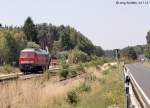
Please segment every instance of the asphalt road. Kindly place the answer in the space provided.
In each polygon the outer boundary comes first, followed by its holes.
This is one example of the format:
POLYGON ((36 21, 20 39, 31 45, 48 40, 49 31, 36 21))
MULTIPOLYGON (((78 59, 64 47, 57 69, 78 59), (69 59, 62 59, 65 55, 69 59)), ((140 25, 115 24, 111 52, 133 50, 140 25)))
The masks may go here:
POLYGON ((144 66, 143 64, 139 63, 136 63, 132 64, 127 64, 126 66, 129 68, 130 72, 133 76, 136 81, 142 89, 149 99, 150 99, 150 68, 144 66))

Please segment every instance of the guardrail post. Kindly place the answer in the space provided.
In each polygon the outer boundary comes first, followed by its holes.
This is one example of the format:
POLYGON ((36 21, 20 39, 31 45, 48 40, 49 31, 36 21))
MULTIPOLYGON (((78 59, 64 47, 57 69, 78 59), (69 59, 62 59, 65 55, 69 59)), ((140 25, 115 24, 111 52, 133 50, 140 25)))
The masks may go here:
POLYGON ((132 105, 131 101, 129 87, 130 83, 130 79, 128 75, 127 70, 125 66, 123 66, 124 76, 124 80, 125 86, 124 84, 125 88, 125 94, 126 98, 125 99, 126 102, 124 103, 126 104, 125 107, 128 108, 134 108, 130 106, 132 106, 131 103, 132 105))

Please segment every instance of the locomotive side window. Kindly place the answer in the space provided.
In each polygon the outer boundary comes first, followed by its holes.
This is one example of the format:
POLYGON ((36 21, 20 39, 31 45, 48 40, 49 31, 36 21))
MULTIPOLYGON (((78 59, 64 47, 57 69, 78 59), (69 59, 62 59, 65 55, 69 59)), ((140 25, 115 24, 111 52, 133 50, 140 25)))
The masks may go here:
POLYGON ((34 58, 34 53, 28 53, 28 58, 34 58))

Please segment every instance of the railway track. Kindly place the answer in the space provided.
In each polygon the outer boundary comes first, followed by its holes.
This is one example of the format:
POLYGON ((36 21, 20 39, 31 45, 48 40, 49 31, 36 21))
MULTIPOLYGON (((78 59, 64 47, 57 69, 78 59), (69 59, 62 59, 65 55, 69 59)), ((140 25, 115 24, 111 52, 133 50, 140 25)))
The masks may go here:
MULTIPOLYGON (((5 75, 0 76, 0 82, 12 80, 18 80, 16 79, 22 80, 31 79, 32 78, 44 76, 43 75, 42 71, 41 73, 37 73, 31 74, 30 73, 25 75, 22 73, 11 74, 5 75)), ((58 73, 59 68, 52 68, 48 70, 51 75, 56 75, 57 71, 58 73)))
MULTIPOLYGON (((42 77, 44 75, 43 72, 37 72, 39 73, 35 73, 29 74, 31 73, 27 74, 20 73, 18 74, 13 74, 0 76, 0 82, 5 82, 15 80, 25 80, 38 77, 42 77)), ((60 82, 64 83, 65 86, 65 82, 66 84, 68 80, 79 79, 83 77, 85 77, 86 74, 82 73, 84 74, 78 74, 77 76, 73 77, 69 77, 65 79, 59 79, 61 80, 54 82, 56 83, 62 81, 60 82)), ((50 68, 48 71, 50 74, 50 76, 56 76, 58 72, 60 69, 57 67, 52 67, 54 68, 50 68)), ((71 68, 74 68, 72 65, 71 68)))
MULTIPOLYGON (((11 74, 0 76, 0 82, 8 81, 15 80, 25 80, 37 77, 42 77, 44 74, 41 72, 37 72, 39 73, 30 73, 26 74, 20 73, 16 74, 18 73, 14 74, 11 74)), ((59 68, 51 68, 47 71, 49 72, 51 76, 56 76, 59 70, 59 68)), ((63 81, 62 82, 66 80, 67 79, 62 79, 59 81, 63 81)), ((82 77, 80 76, 83 76, 79 74, 79 75, 78 74, 76 78, 78 78, 78 76, 82 77)), ((66 78, 69 79, 73 79, 71 78, 66 78)), ((72 66, 71 68, 73 68, 72 66)))

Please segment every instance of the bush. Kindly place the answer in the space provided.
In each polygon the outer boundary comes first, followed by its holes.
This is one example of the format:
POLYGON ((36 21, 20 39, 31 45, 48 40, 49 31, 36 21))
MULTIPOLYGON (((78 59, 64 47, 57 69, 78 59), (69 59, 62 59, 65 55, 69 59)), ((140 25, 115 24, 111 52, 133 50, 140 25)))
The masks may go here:
POLYGON ((48 81, 50 77, 49 74, 48 70, 45 70, 43 75, 43 79, 44 81, 48 81))
POLYGON ((110 66, 111 69, 116 69, 118 67, 115 65, 110 66))
POLYGON ((91 63, 90 61, 88 65, 93 66, 103 65, 103 64, 108 62, 109 61, 105 58, 98 58, 94 60, 91 61, 91 63))
POLYGON ((63 60, 61 62, 60 72, 60 76, 66 78, 67 78, 67 77, 69 73, 69 64, 65 62, 67 61, 63 60))
POLYGON ((107 69, 108 70, 103 71, 103 74, 106 75, 111 71, 107 69))
POLYGON ((108 66, 111 67, 112 66, 109 62, 108 66))
POLYGON ((91 86, 88 84, 84 82, 84 83, 81 84, 79 88, 79 91, 84 92, 90 91, 91 90, 91 86))
POLYGON ((68 57, 68 52, 67 51, 63 51, 58 53, 58 58, 61 59, 67 59, 68 57))
POLYGON ((68 59, 69 57, 69 62, 72 63, 86 62, 88 57, 89 56, 85 53, 79 50, 76 49, 69 52, 69 54, 68 59))
POLYGON ((76 105, 78 102, 79 101, 77 93, 74 91, 69 91, 67 94, 67 102, 72 105, 76 105))
POLYGON ((69 69, 69 75, 72 77, 76 76, 81 73, 84 72, 85 72, 84 66, 81 62, 77 65, 72 65, 69 69))
POLYGON ((84 66, 80 61, 79 65, 79 69, 78 67, 79 71, 85 72, 84 66))
POLYGON ((105 84, 106 83, 106 79, 107 78, 103 77, 99 79, 100 84, 105 84))
POLYGON ((70 69, 69 74, 69 76, 73 77, 77 76, 77 69, 70 69))
POLYGON ((92 74, 88 74, 85 78, 85 80, 89 82, 94 81, 96 81, 96 76, 92 74))
POLYGON ((7 64, 6 65, 0 66, 0 73, 10 74, 11 73, 15 73, 15 68, 7 64))

